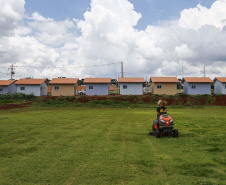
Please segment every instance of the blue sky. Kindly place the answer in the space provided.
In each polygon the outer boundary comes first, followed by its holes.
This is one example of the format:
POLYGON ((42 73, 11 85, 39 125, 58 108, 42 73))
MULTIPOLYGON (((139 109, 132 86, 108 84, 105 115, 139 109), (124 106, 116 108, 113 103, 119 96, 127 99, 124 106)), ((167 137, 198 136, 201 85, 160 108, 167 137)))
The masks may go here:
POLYGON ((85 12, 86 10, 90 8, 90 0, 26 0, 25 9, 28 14, 30 14, 34 12, 38 12, 45 17, 49 17, 59 21, 60 20, 64 20, 67 18, 71 18, 71 19, 75 18, 78 19, 82 19, 85 12))
MULTIPOLYGON (((179 17, 182 10, 196 7, 198 3, 208 8, 212 5, 215 0, 129 0, 134 6, 134 10, 142 14, 142 18, 140 19, 136 28, 139 29, 145 29, 149 25, 153 24, 155 25, 162 21, 175 19, 179 17)), ((53 18, 58 21, 63 20, 67 18, 73 19, 74 18, 79 19, 83 19, 83 15, 86 11, 90 9, 91 0, 26 0, 25 9, 27 14, 30 14, 34 12, 38 12, 45 17, 53 18)))
POLYGON ((204 66, 206 75, 212 78, 226 76, 226 0, 12 0, 8 1, 0 1, 0 78, 7 79, 9 75, 8 69, 13 63, 16 67, 15 79, 33 76, 35 78, 54 78, 59 76, 83 78, 87 76, 96 77, 107 77, 116 78, 121 75, 121 66, 119 62, 123 62, 124 70, 124 76, 130 77, 143 77, 148 78, 152 76, 176 76, 180 78, 184 76, 202 77, 204 66))

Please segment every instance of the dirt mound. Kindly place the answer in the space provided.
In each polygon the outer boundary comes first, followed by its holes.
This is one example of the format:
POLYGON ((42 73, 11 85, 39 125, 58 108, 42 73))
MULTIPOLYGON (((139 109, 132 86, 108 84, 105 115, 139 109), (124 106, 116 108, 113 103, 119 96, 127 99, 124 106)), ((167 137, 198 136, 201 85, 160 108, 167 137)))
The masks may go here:
POLYGON ((5 110, 19 108, 24 108, 29 107, 31 103, 24 103, 20 104, 0 104, 0 110, 5 110))
POLYGON ((148 95, 126 95, 128 96, 122 95, 118 95, 98 96, 84 96, 78 97, 79 102, 82 103, 86 103, 90 101, 97 100, 105 100, 120 101, 124 101, 132 103, 141 103, 139 102, 157 104, 158 100, 160 99, 165 100, 169 103, 166 104, 170 106, 173 105, 181 105, 185 106, 200 105, 211 105, 222 106, 226 106, 226 95, 190 95, 180 94, 172 96, 162 95, 154 95, 150 94, 148 95))

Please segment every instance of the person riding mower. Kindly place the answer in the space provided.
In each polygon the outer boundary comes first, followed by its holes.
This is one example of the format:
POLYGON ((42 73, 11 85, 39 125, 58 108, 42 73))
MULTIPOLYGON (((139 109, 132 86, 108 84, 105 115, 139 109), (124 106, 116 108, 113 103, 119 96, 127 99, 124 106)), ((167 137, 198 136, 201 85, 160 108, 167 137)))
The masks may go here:
POLYGON ((157 120, 153 120, 152 131, 154 131, 149 133, 150 135, 154 135, 157 137, 155 138, 160 138, 162 136, 169 136, 178 137, 179 132, 178 131, 177 129, 174 129, 174 123, 172 118, 168 115, 167 114, 167 110, 165 106, 167 102, 160 100, 158 103, 159 107, 157 109, 157 120))

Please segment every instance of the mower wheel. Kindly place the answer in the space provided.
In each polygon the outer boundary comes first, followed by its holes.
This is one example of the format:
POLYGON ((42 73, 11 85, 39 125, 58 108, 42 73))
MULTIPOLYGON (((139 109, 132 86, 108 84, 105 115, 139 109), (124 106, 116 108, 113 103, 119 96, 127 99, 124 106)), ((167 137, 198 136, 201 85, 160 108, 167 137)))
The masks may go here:
POLYGON ((156 138, 160 138, 161 137, 160 134, 160 129, 159 129, 155 130, 155 132, 156 138))
POLYGON ((176 128, 173 132, 173 137, 178 137, 179 133, 177 129, 176 128))
POLYGON ((155 125, 153 123, 152 127, 152 131, 153 131, 157 130, 155 129, 155 125))

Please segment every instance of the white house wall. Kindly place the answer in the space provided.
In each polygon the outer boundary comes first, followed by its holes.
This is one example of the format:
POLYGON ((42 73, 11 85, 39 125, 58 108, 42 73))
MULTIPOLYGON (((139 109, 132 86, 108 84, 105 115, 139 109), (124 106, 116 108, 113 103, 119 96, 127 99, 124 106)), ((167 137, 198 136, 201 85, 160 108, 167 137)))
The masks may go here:
POLYGON ((40 88, 40 96, 46 96, 47 95, 47 91, 48 87, 45 81, 42 85, 41 83, 42 91, 40 88))
POLYGON ((143 93, 143 83, 120 83, 120 94, 123 95, 142 95, 143 93), (123 89, 123 85, 127 85, 127 89, 123 89))
POLYGON ((109 95, 109 86, 111 85, 107 84, 86 84, 86 95, 92 95, 90 96, 95 95, 109 95), (89 89, 89 86, 93 86, 93 89, 89 89))
POLYGON ((222 83, 222 94, 226 94, 226 83, 222 83))
POLYGON ((226 94, 226 87, 225 89, 226 83, 221 83, 220 81, 216 80, 214 84, 214 93, 217 94, 226 94))
POLYGON ((185 94, 195 95, 200 94, 211 94, 211 83, 187 83, 185 80, 184 85, 184 91, 183 89, 184 93, 185 94), (192 85, 194 85, 197 87, 194 89, 192 89, 192 85))
POLYGON ((17 92, 20 93, 28 94, 32 94, 36 96, 40 96, 47 95, 47 85, 48 84, 44 83, 41 85, 17 85, 17 92), (21 87, 25 87, 25 90, 21 90, 21 87))

